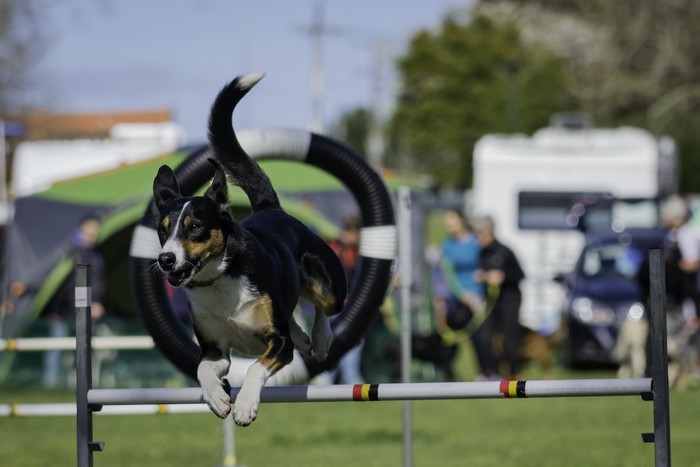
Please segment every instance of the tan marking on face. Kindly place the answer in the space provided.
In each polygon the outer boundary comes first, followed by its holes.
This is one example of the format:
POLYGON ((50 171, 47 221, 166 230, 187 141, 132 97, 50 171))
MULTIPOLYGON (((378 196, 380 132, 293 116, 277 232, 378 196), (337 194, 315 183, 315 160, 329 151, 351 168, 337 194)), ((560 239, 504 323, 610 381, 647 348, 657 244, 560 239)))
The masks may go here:
POLYGON ((169 229, 170 225, 170 219, 169 217, 165 217, 162 221, 162 227, 165 229, 166 233, 169 229))
POLYGON ((224 251, 225 245, 223 233, 217 229, 212 229, 210 232, 210 238, 205 242, 200 242, 188 240, 182 242, 183 247, 186 252, 189 259, 191 260, 195 258, 199 259, 203 263, 209 259, 218 256, 224 251))
POLYGON ((188 230, 192 222, 192 218, 189 216, 185 216, 182 222, 183 222, 183 226, 184 230, 188 230))

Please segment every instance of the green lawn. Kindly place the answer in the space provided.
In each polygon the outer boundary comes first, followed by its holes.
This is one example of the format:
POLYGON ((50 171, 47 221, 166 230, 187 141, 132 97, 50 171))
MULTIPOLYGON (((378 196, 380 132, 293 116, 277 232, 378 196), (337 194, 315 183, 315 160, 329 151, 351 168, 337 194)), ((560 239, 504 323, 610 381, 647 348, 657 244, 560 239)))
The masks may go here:
MULTIPOLYGON (((416 466, 653 466, 653 445, 642 443, 640 433, 653 430, 652 405, 636 397, 600 398, 413 402, 414 461, 416 466)), ((238 463, 249 466, 400 466, 402 461, 401 402, 375 402, 365 403, 267 404, 262 406, 258 419, 250 428, 235 428, 238 463)), ((222 422, 210 414, 174 415, 152 416, 95 416, 95 439, 106 442, 105 452, 95 454, 95 466, 215 466, 222 461, 222 422)), ((68 417, 0 419, 0 457, 3 466, 22 467, 56 465, 75 465, 75 419, 68 417)), ((671 405, 672 437, 672 460, 677 466, 700 466, 700 449, 697 443, 700 418, 700 392, 672 392, 671 405)), ((70 394, 47 396, 38 392, 6 392, 0 392, 0 402, 31 402, 70 399, 70 394)))

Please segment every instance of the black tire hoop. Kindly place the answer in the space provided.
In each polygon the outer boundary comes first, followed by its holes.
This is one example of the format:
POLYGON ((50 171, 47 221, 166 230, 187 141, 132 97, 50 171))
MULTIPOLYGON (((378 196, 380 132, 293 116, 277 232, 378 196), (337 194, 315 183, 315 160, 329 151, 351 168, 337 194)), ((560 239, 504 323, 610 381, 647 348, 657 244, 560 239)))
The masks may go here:
MULTIPOLYGON (((397 243, 395 215, 392 197, 382 178, 352 149, 332 139, 305 131, 287 130, 255 130, 239 132, 238 137, 242 146, 251 157, 257 160, 272 159, 296 160, 322 169, 340 180, 357 200, 363 224, 361 234, 357 280, 349 295, 349 300, 342 312, 332 323, 334 339, 328 358, 321 364, 311 357, 303 360, 308 378, 334 367, 342 356, 359 342, 384 299, 390 284, 397 243)), ((187 375, 196 378, 196 371, 200 358, 200 348, 176 318, 169 303, 162 277, 153 271, 153 263, 160 249, 156 228, 157 220, 152 200, 141 221, 134 230, 130 252, 133 284, 136 301, 145 325, 156 345, 173 364, 187 375)), ((213 177, 213 169, 206 159, 211 156, 206 146, 193 151, 175 170, 182 194, 189 197, 213 177)))

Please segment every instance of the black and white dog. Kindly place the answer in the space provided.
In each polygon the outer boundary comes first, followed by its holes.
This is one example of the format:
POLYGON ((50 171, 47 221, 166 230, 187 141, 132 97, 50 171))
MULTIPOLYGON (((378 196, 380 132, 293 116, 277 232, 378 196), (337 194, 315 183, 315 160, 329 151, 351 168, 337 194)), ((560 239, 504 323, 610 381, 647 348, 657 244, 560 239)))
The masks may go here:
POLYGON ((197 376, 206 403, 217 416, 225 418, 231 410, 231 400, 221 380, 229 370, 231 348, 244 354, 260 356, 248 370, 233 407, 234 420, 239 425, 250 425, 257 415, 262 387, 270 376, 292 361, 294 348, 321 361, 325 359, 332 341, 332 334, 327 317, 340 313, 346 298, 346 280, 343 267, 331 248, 299 221, 284 212, 268 177, 240 146, 234 132, 231 121, 233 110, 242 97, 262 78, 262 74, 249 74, 237 78, 222 89, 212 106, 209 124, 210 146, 216 160, 210 159, 215 168, 215 175, 204 196, 181 197, 174 171, 162 165, 154 181, 154 198, 159 214, 158 235, 162 247, 158 259, 158 265, 172 286, 185 288, 190 302, 195 333, 202 350, 197 376), (235 221, 227 209, 228 199, 226 174, 249 196, 253 214, 239 223, 235 221), (300 296, 312 302, 316 310, 310 338, 295 321, 292 314, 300 296))

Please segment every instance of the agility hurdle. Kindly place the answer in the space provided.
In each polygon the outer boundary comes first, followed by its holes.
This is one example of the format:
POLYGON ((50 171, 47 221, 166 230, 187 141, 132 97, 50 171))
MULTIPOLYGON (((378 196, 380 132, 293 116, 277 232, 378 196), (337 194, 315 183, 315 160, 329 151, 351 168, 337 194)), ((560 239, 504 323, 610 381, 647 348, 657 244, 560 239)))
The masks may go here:
MULTIPOLYGON (((650 254, 652 354, 652 378, 624 379, 596 379, 541 381, 512 381, 444 383, 403 383, 321 386, 285 386, 264 388, 261 394, 261 402, 310 402, 353 401, 361 402, 410 400, 542 398, 552 397, 639 396, 648 401, 653 401, 654 421, 654 433, 642 433, 643 442, 655 442, 655 466, 670 466, 670 438, 665 309, 665 282, 662 250, 652 250, 650 254)), ((93 466, 93 452, 103 450, 104 442, 93 442, 92 414, 104 406, 121 405, 184 404, 203 403, 201 388, 113 389, 91 389, 91 339, 89 266, 78 265, 76 269, 76 361, 77 371, 76 398, 78 467, 93 466)), ((233 401, 240 388, 229 388, 233 401)))

